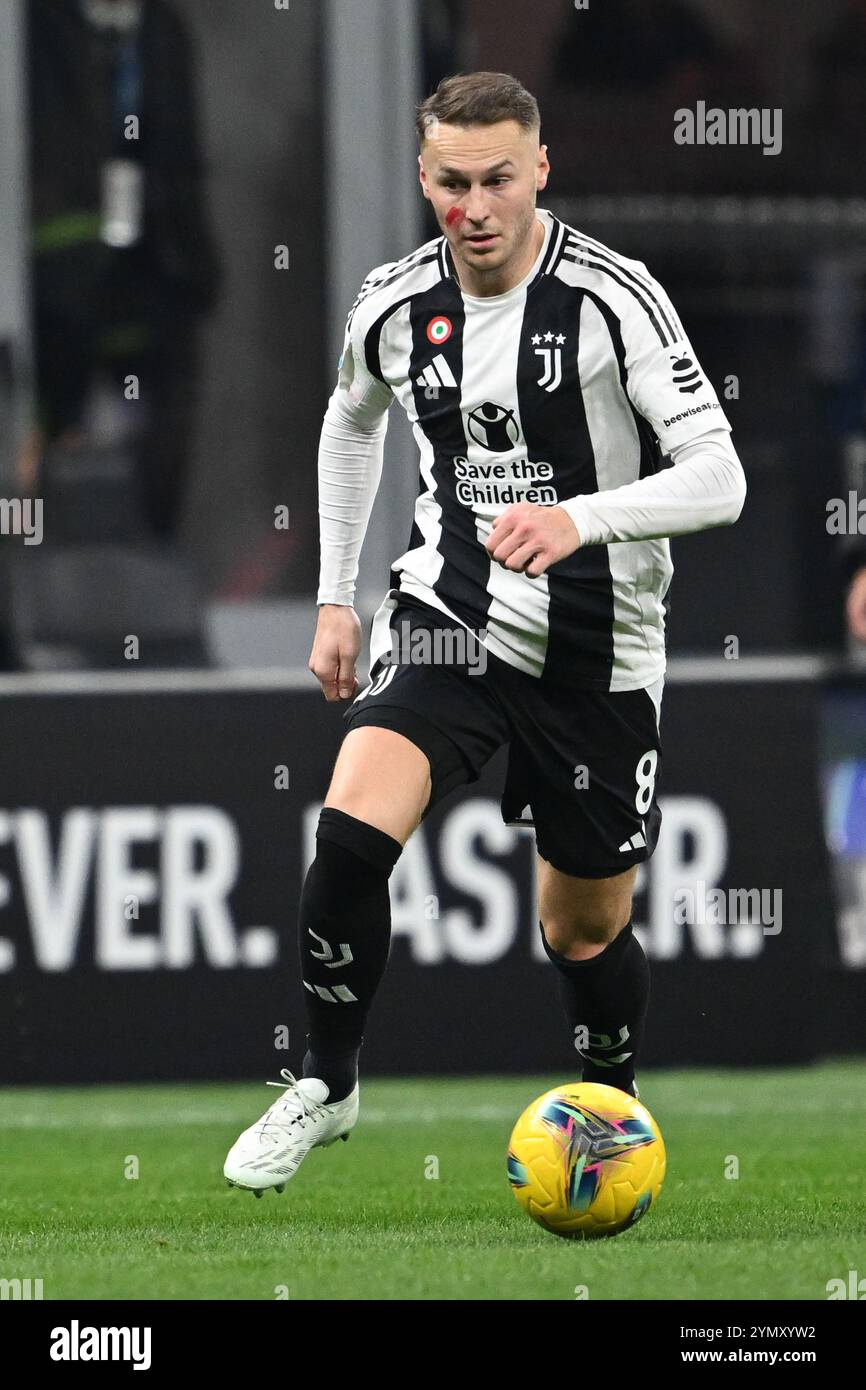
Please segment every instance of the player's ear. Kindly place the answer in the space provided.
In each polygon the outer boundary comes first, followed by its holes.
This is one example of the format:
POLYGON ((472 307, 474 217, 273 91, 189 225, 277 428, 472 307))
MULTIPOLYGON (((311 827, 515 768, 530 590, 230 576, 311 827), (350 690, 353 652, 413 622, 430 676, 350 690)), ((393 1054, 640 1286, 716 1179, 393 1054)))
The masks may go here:
POLYGON ((539 159, 536 168, 536 188, 539 191, 545 188, 547 183, 550 169, 549 163, 547 157, 547 145, 543 145, 539 147, 539 159))
POLYGON ((422 155, 420 153, 418 157, 419 173, 419 178, 425 198, 429 198, 426 176, 426 172, 424 168, 422 155))

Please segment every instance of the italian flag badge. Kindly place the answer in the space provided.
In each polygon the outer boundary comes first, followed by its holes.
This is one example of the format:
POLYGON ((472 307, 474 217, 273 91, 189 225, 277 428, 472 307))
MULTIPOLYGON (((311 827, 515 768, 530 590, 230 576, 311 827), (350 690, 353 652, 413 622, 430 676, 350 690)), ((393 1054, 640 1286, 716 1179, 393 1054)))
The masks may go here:
POLYGON ((441 345, 451 336, 453 329, 450 319, 445 316, 437 316, 428 323, 426 331, 428 340, 435 345, 441 345))

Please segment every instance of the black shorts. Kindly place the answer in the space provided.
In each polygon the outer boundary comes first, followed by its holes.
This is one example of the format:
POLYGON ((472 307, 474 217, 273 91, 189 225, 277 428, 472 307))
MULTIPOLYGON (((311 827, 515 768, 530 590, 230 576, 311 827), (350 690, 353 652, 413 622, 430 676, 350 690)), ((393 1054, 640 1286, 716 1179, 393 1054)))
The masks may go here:
POLYGON ((397 662, 378 660, 371 667, 369 684, 359 692, 344 716, 349 730, 368 725, 395 729, 419 747, 429 760, 432 791, 424 817, 453 789, 477 780, 486 762, 505 744, 511 745, 500 811, 506 824, 534 826, 538 853, 556 869, 573 876, 591 878, 611 877, 649 858, 656 846, 661 820, 656 793, 660 765, 660 743, 656 707, 648 690, 617 692, 553 689, 491 654, 446 616, 419 600, 391 591, 397 601, 389 620, 397 662), (410 637, 419 628, 432 635, 410 637))

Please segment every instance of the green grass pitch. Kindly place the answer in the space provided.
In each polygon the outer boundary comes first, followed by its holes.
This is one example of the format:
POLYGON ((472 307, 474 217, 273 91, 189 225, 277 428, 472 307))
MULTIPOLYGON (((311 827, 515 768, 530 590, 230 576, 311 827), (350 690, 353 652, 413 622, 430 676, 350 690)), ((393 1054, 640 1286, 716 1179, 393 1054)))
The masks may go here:
POLYGON ((863 1166, 866 1153, 866 1062, 844 1061, 806 1068, 743 1072, 696 1070, 640 1073, 641 1098, 656 1117, 667 1143, 669 1171, 659 1201, 639 1225, 613 1240, 574 1243, 546 1234, 521 1213, 506 1183, 504 1157, 511 1126, 524 1105, 565 1076, 363 1081, 361 1118, 349 1142, 311 1153, 281 1197, 269 1191, 262 1200, 224 1186, 222 1163, 228 1146, 277 1094, 257 1083, 8 1090, 0 1091, 0 1278, 42 1278, 44 1299, 574 1299, 581 1285, 592 1299, 826 1299, 827 1280, 866 1274, 866 1206, 863 1199, 863 1166), (739 1178, 724 1177, 731 1154, 739 1160, 739 1178))

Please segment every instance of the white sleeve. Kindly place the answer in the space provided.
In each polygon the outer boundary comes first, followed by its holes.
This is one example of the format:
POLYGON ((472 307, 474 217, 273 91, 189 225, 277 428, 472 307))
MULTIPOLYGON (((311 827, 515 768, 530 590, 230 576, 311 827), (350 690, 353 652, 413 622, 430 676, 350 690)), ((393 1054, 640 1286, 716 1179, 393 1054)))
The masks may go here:
POLYGON ((664 289, 641 262, 631 262, 641 293, 626 296, 621 308, 620 326, 626 391, 635 409, 652 427, 664 451, 673 456, 678 446, 701 436, 707 431, 731 430, 716 392, 702 367, 673 306, 664 289))
POLYGON ((663 448, 673 459, 673 466, 619 487, 566 500, 560 504, 574 522, 583 544, 600 544, 677 536, 733 523, 741 513, 747 488, 743 470, 730 439, 730 426, 713 387, 702 368, 668 295, 642 262, 629 262, 629 278, 635 292, 620 295, 618 311, 625 388, 635 411, 649 423, 663 448))
POLYGON ((320 568, 317 604, 353 605, 361 549, 381 476, 389 407, 394 396, 389 388, 368 370, 361 327, 356 314, 350 317, 340 361, 338 383, 329 401, 323 422, 318 454, 320 545, 320 568))
POLYGON ((740 515, 746 495, 746 478, 726 427, 710 429, 670 449, 674 465, 655 474, 611 490, 574 497, 559 504, 573 520, 583 546, 682 535, 733 523, 740 515))

